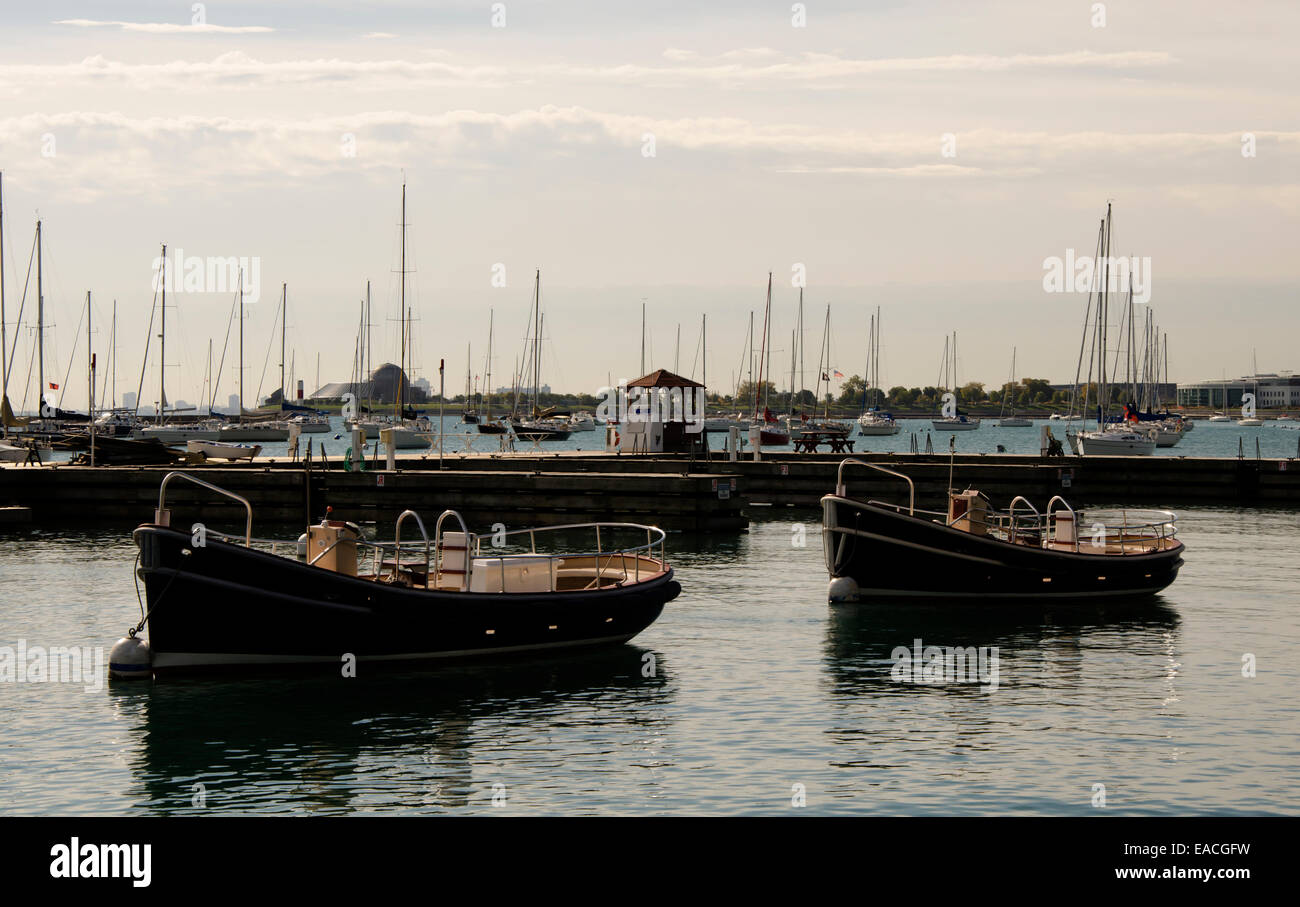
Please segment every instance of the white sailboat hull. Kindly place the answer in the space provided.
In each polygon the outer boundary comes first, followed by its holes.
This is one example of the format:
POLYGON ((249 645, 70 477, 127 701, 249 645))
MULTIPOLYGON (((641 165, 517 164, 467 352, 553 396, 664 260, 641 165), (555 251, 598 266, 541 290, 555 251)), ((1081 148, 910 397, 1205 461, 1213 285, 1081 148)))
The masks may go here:
POLYGON ((260 445, 237 444, 228 442, 192 439, 186 442, 186 449, 193 453, 201 453, 211 459, 240 460, 252 460, 263 450, 260 445))
POLYGON ((1157 441, 1152 437, 1132 432, 1080 432, 1077 436, 1077 451, 1084 456, 1148 456, 1154 453, 1157 441))

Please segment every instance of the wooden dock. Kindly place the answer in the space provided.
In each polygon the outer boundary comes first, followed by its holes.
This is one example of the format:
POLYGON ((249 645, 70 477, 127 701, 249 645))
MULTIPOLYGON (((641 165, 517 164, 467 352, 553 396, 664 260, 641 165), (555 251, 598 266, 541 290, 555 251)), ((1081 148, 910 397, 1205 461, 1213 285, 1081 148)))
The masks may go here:
MULTIPOLYGON (((441 470, 435 456, 399 457, 395 470, 345 471, 337 461, 327 465, 264 461, 251 464, 186 466, 184 470, 250 499, 258 524, 301 525, 321 519, 328 504, 339 518, 390 525, 402 510, 413 509, 430 521, 445 509, 459 510, 472 530, 482 532, 501 522, 509 528, 602 520, 650 523, 671 531, 735 532, 772 507, 814 508, 834 488, 841 455, 768 453, 760 460, 692 460, 684 455, 616 455, 569 451, 539 454, 446 456, 441 470)), ((919 508, 942 509, 949 480, 958 488, 976 487, 1002 508, 1019 494, 1041 509, 1057 493, 1075 506, 1122 505, 1176 508, 1191 506, 1300 507, 1300 460, 1166 457, 1056 458, 1016 455, 947 455, 865 454, 855 458, 903 471, 914 480, 919 508)), ((10 466, 0 467, 0 512, 9 507, 9 523, 40 525, 80 522, 129 528, 152 518, 162 477, 175 467, 10 466)), ((241 507, 192 484, 173 482, 168 502, 177 520, 242 520, 241 507)), ((907 484, 873 470, 853 466, 845 473, 851 495, 905 503, 907 484)))
MULTIPOLYGON (((232 466, 187 466, 180 469, 242 496, 253 504, 255 524, 304 524, 321 520, 327 506, 333 506, 335 518, 391 525, 404 509, 416 510, 429 526, 444 509, 458 510, 472 531, 485 532, 498 522, 510 529, 577 522, 622 521, 653 524, 670 531, 734 532, 746 529, 745 502, 736 477, 711 474, 643 471, 633 475, 532 469, 526 464, 503 463, 499 470, 414 469, 403 459, 400 469, 356 472, 281 463, 232 466)), ((94 523, 131 527, 152 520, 162 478, 175 467, 105 467, 61 466, 0 470, 0 503, 32 508, 40 524, 94 523)), ((174 480, 168 487, 168 504, 175 526, 187 521, 243 521, 242 505, 193 484, 174 480)))

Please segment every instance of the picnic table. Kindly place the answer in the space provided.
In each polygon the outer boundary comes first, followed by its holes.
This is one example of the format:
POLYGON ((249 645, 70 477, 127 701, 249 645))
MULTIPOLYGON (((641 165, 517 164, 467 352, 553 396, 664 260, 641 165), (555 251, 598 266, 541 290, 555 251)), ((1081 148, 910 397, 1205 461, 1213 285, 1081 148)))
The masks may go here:
POLYGON ((817 451, 820 446, 828 445, 833 453, 853 453, 854 442, 841 432, 809 430, 803 432, 801 437, 794 439, 793 444, 795 452, 803 452, 812 453, 817 451))

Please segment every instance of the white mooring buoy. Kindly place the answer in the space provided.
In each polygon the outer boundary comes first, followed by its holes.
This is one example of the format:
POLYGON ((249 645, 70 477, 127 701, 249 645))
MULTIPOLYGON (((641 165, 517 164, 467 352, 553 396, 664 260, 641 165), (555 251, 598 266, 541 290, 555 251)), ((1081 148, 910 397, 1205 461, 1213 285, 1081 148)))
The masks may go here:
POLYGON ((152 655, 148 644, 138 637, 125 637, 118 640, 112 648, 109 655, 109 675, 113 678, 149 678, 152 673, 152 655))
POLYGON ((828 601, 834 603, 840 603, 855 602, 859 600, 860 592, 858 585, 853 578, 845 576, 834 578, 830 581, 828 591, 828 601))

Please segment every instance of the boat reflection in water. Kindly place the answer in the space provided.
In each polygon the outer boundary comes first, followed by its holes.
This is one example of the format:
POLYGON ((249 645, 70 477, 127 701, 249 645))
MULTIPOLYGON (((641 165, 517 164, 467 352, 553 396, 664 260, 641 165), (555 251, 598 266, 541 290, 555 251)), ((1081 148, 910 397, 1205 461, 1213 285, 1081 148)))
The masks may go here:
POLYGON ((598 734, 603 748, 643 749, 648 714, 662 718, 672 699, 672 679, 660 654, 630 646, 565 654, 563 658, 528 658, 484 670, 481 665, 449 665, 437 670, 364 672, 354 678, 289 675, 168 680, 145 684, 109 685, 109 695, 135 749, 125 747, 134 782, 125 794, 136 806, 154 814, 217 813, 339 814, 366 811, 438 812, 493 807, 493 766, 499 767, 512 806, 527 800, 523 792, 532 784, 567 785, 573 780, 554 767, 554 737, 565 732, 598 734), (523 775, 520 766, 533 764, 544 777, 523 775), (652 658, 657 668, 651 677, 642 676, 652 658))

